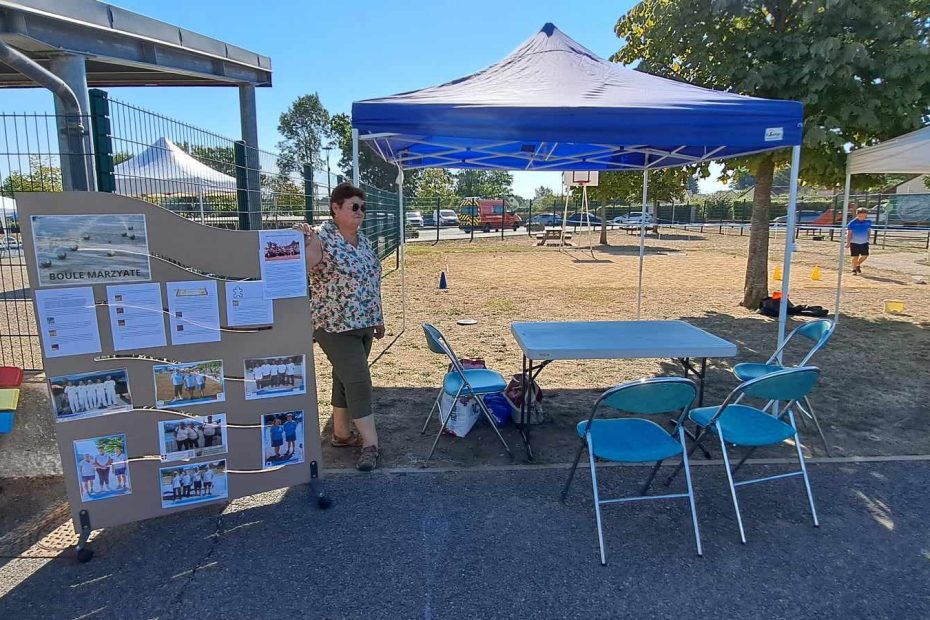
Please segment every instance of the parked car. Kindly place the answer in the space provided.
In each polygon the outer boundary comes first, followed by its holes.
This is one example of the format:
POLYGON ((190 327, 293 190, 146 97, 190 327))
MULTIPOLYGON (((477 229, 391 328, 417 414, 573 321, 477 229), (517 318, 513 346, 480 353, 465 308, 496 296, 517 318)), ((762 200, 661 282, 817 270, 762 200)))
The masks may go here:
POLYGON ((642 220, 647 227, 657 225, 655 218, 650 214, 646 212, 645 217, 642 212, 632 212, 626 215, 619 216, 613 219, 611 223, 618 225, 629 225, 634 224, 639 226, 642 220))
POLYGON ((439 209, 438 213, 434 211, 433 215, 434 219, 438 219, 440 226, 459 226, 459 218, 457 213, 451 209, 439 209))
POLYGON ((501 200, 479 200, 477 205, 465 205, 461 207, 459 218, 459 227, 465 231, 480 230, 487 232, 494 230, 499 230, 503 228, 517 230, 522 224, 521 218, 501 200))
POLYGON ((426 228, 434 228, 436 225, 436 220, 433 214, 426 214, 423 218, 422 226, 426 228))
POLYGON ((419 227, 424 226, 424 219, 419 211, 407 211, 406 214, 406 218, 407 224, 412 226, 419 227))
POLYGON ((0 250, 4 251, 13 252, 18 252, 22 247, 20 242, 15 238, 11 236, 7 236, 3 237, 0 237, 0 250))
POLYGON ((530 218, 529 223, 533 225, 552 226, 561 226, 562 222, 562 216, 554 213, 548 213, 546 214, 541 214, 535 215, 530 218))
POLYGON ((590 212, 575 212, 570 215, 566 221, 566 224, 570 226, 597 226, 601 225, 602 221, 598 216, 590 212))

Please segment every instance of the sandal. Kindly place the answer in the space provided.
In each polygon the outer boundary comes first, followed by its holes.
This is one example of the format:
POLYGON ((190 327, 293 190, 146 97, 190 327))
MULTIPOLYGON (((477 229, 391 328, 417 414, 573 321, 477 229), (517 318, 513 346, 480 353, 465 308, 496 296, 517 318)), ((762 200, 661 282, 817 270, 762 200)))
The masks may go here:
POLYGON ((379 450, 377 446, 368 446, 362 448, 356 465, 357 469, 364 472, 368 472, 372 471, 376 468, 378 460, 380 456, 379 450))
POLYGON ((335 434, 333 434, 330 442, 331 446, 338 448, 347 447, 362 447, 363 444, 361 436, 352 434, 348 437, 340 437, 335 434))

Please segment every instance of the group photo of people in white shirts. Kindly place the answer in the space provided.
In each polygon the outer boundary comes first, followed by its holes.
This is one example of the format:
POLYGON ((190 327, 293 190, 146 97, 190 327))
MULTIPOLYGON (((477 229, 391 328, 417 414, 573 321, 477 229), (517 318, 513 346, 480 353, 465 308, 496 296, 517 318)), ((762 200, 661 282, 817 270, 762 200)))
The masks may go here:
POLYGON ((228 492, 226 466, 226 459, 214 461, 163 468, 159 470, 162 508, 167 508, 228 498, 228 492))
POLYGON ((194 417, 159 422, 159 437, 161 452, 161 458, 163 462, 224 454, 227 452, 227 423, 225 414, 215 414, 211 415, 194 417))
POLYGON ((159 365, 153 367, 156 392, 156 407, 174 407, 205 403, 225 401, 223 365, 221 360, 206 361, 159 365))
POLYGON ((131 410, 132 404, 126 368, 52 377, 48 380, 57 421, 84 418, 131 410))
POLYGON ((75 462, 80 485, 81 501, 88 502, 131 494, 131 489, 126 442, 126 437, 123 433, 74 441, 75 462))
POLYGON ((244 363, 245 391, 245 399, 250 400, 289 395, 302 394, 306 393, 305 378, 305 359, 303 355, 246 359, 244 363))

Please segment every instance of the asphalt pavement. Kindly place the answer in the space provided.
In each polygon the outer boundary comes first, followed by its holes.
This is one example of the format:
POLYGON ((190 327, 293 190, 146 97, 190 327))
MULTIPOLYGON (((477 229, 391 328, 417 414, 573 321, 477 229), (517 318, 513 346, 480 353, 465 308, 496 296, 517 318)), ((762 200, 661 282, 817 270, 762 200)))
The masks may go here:
MULTIPOLYGON (((326 479, 334 504, 327 512, 316 509, 305 486, 241 499, 226 507, 206 508, 103 531, 94 543, 96 558, 84 565, 67 558, 49 561, 11 560, 0 571, 0 584, 13 587, 0 601, 0 618, 425 618, 737 617, 768 618, 925 618, 930 616, 930 497, 926 490, 930 462, 815 464, 810 466, 822 527, 812 527, 800 479, 789 479, 741 488, 741 499, 749 544, 741 545, 720 466, 695 466, 695 485, 706 556, 696 557, 686 501, 662 501, 604 508, 609 565, 599 565, 588 475, 580 470, 567 506, 557 500, 567 470, 557 468, 434 473, 335 474, 326 479)), ((648 471, 643 468, 606 468, 601 476, 606 493, 634 493, 648 471)), ((786 467, 753 465, 746 473, 770 475, 786 467)))

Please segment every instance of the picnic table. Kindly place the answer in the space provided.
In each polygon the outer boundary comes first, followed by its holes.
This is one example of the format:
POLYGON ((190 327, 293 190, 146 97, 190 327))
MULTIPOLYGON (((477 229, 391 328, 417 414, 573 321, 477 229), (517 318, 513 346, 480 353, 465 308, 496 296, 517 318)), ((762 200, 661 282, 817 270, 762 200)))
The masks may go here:
POLYGON ((563 245, 572 246, 571 242, 572 234, 567 232, 564 235, 564 240, 563 240, 561 228, 547 228, 541 233, 536 235, 536 239, 539 240, 537 244, 538 246, 553 245, 563 245))
POLYGON ((534 457, 531 444, 528 420, 532 403, 528 391, 543 369, 554 361, 601 359, 633 359, 666 358, 674 359, 683 366, 684 376, 695 375, 699 389, 698 406, 703 404, 704 382, 708 358, 734 357, 738 351, 736 345, 730 342, 681 320, 662 320, 656 321, 568 322, 512 322, 512 333, 523 354, 523 390, 519 426, 528 459, 532 461, 534 457))

